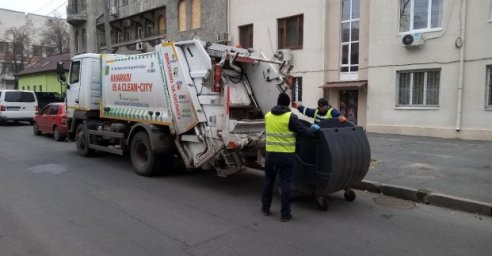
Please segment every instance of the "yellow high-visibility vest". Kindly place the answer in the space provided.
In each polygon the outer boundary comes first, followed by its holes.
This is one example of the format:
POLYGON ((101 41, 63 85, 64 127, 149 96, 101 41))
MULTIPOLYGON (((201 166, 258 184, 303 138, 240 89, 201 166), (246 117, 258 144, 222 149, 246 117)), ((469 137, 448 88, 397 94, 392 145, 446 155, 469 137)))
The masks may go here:
POLYGON ((332 118, 332 115, 331 115, 333 108, 330 108, 325 115, 318 115, 318 110, 315 111, 314 118, 314 123, 316 123, 316 124, 322 121, 322 120, 326 120, 332 118))
POLYGON ((295 152, 295 146, 296 142, 295 133, 289 130, 289 123, 291 112, 287 112, 281 115, 273 115, 270 111, 265 115, 266 133, 266 152, 272 152, 291 153, 295 152))

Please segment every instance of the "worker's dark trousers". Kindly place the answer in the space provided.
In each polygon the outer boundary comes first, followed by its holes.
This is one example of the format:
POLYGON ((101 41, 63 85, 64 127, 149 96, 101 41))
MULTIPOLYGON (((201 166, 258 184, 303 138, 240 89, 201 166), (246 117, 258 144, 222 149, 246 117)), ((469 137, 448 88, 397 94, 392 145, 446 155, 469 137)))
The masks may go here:
POLYGON ((277 175, 278 173, 280 178, 281 192, 281 217, 287 217, 290 213, 290 186, 292 179, 293 173, 294 153, 285 153, 267 152, 265 162, 265 184, 263 189, 262 198, 262 210, 269 210, 272 202, 272 197, 273 189, 277 175))

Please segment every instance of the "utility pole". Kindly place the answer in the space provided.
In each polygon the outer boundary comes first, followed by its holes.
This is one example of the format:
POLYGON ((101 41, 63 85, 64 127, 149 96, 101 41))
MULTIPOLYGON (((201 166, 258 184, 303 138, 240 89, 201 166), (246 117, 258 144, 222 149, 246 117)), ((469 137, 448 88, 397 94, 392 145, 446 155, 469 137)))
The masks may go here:
POLYGON ((106 49, 107 53, 112 53, 111 31, 110 29, 109 18, 109 10, 111 2, 111 0, 106 0, 104 4, 104 23, 105 31, 106 49))

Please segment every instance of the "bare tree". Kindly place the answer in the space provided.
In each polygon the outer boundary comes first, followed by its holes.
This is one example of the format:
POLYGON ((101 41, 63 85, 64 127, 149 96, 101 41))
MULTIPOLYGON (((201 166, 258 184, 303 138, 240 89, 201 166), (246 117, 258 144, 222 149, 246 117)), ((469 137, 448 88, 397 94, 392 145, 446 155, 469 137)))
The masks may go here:
POLYGON ((63 53, 69 51, 69 39, 70 37, 68 31, 68 25, 65 20, 58 16, 54 16, 56 17, 49 18, 45 23, 43 28, 40 33, 40 37, 42 45, 46 47, 50 47, 54 49, 57 54, 63 53))
MULTIPOLYGON (((33 28, 32 22, 28 21, 25 25, 18 27, 12 27, 5 31, 4 39, 8 44, 8 49, 4 53, 3 60, 11 63, 12 67, 11 73, 16 73, 22 70, 27 66, 35 61, 35 57, 32 50, 32 42, 35 36, 35 32, 33 28)), ((2 73, 5 73, 5 70, 2 70, 2 73)))

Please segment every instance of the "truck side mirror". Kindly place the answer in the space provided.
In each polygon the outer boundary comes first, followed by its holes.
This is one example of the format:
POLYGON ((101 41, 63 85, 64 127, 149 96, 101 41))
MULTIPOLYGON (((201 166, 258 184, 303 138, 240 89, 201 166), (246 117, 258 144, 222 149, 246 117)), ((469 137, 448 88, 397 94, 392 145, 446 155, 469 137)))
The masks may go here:
POLYGON ((59 81, 60 80, 64 82, 66 81, 65 73, 64 64, 62 61, 58 61, 60 62, 57 62, 57 67, 56 71, 59 77, 59 81))

